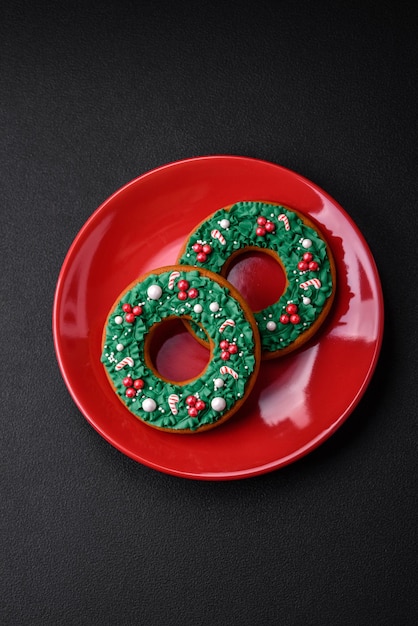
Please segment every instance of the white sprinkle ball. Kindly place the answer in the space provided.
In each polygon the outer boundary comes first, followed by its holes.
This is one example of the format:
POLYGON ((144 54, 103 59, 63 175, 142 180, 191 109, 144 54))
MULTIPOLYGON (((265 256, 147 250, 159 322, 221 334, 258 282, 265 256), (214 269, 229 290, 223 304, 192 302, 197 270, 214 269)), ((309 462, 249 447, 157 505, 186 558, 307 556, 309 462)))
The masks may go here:
POLYGON ((118 343, 116 346, 116 350, 120 352, 124 350, 124 345, 122 343, 118 343))
POLYGON ((154 284, 149 287, 148 286, 147 293, 148 297, 152 300, 157 300, 161 297, 162 293, 162 288, 158 285, 154 284))
POLYGON ((142 409, 146 412, 151 412, 156 410, 157 406, 156 402, 151 398, 146 398, 142 403, 142 409))
POLYGON ((224 380, 221 378, 218 378, 214 379, 214 385, 216 389, 222 388, 224 385, 224 380))
POLYGON ((219 223, 221 227, 221 228, 225 229, 229 228, 230 224, 230 221, 228 219, 224 218, 219 223))
POLYGON ((216 313, 219 309, 219 304, 216 302, 212 302, 211 304, 210 302, 209 308, 211 311, 212 312, 216 313))
POLYGON ((304 305, 307 305, 311 303, 311 298, 310 298, 306 296, 304 297, 303 297, 302 301, 304 305))
POLYGON ((303 248, 307 249, 311 247, 312 245, 312 241, 310 239, 306 238, 302 240, 302 244, 303 248))
POLYGON ((201 304, 195 304, 193 308, 194 312, 198 314, 202 312, 203 308, 201 304))
POLYGON ((119 325, 122 324, 123 320, 122 316, 117 316, 114 318, 114 322, 119 325))
POLYGON ((220 397, 214 397, 211 402, 211 408, 215 411, 219 412, 224 410, 226 406, 226 402, 224 398, 220 397))
POLYGON ((267 330, 272 331, 274 331, 275 330, 277 326, 275 322, 273 321, 269 321, 266 326, 267 330))

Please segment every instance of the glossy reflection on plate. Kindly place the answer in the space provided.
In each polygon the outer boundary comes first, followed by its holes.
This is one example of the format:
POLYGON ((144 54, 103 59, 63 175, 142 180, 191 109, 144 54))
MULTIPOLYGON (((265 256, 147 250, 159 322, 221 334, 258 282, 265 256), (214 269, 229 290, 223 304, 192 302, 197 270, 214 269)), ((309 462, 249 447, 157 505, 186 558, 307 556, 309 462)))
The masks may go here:
MULTIPOLYGON (((327 439, 346 419, 360 400, 373 374, 381 346, 383 331, 383 304, 380 283, 374 260, 362 235, 347 213, 325 192, 302 176, 274 164, 244 157, 214 156, 175 162, 142 175, 119 190, 98 208, 78 234, 65 259, 57 284, 53 314, 54 341, 60 369, 72 397, 87 420, 108 442, 133 459, 157 470, 178 476, 204 480, 222 480, 243 478, 271 471, 298 459, 327 439), (262 200, 282 203, 305 214, 317 223, 327 238, 336 262, 337 274, 337 292, 331 312, 315 336, 298 351, 281 358, 263 363, 253 392, 241 409, 226 424, 205 433, 182 435, 161 432, 144 425, 127 410, 112 391, 100 360, 103 325, 115 298, 138 276, 157 267, 174 264, 184 239, 197 224, 217 209, 241 200, 262 200)), ((163 337, 154 352, 162 374, 167 371, 182 378, 201 370, 207 357, 203 346, 195 346, 183 329, 176 328, 171 337, 163 337)), ((254 275, 264 260, 242 258, 231 270, 230 280, 239 286, 253 277, 247 295, 255 307, 265 297, 261 289, 280 295, 279 276, 274 267, 264 273, 259 282, 254 275)))

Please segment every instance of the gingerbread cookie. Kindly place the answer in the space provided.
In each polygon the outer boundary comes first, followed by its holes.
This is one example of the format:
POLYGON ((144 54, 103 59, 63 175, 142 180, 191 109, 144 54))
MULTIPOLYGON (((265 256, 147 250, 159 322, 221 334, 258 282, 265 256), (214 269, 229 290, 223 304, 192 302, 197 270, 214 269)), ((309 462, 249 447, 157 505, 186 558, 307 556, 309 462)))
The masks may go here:
MULTIPOLYGON (((274 257, 281 266, 286 276, 286 283, 284 291, 276 303, 254 313, 260 334, 263 358, 271 358, 284 355, 296 349, 310 339, 324 321, 329 311, 334 297, 336 282, 335 266, 329 245, 317 226, 302 214, 282 205, 268 202, 246 201, 237 203, 218 210, 197 226, 189 236, 178 257, 178 263, 198 266, 226 276, 229 268, 238 255, 253 250, 262 250, 274 257)), ((198 337, 204 340, 202 332, 193 327, 198 337)))
POLYGON ((130 411, 147 425, 169 432, 184 433, 197 433, 221 424, 233 415, 246 399, 252 388, 258 372, 260 359, 260 341, 254 318, 246 303, 234 287, 223 278, 205 269, 181 265, 159 268, 143 276, 127 287, 113 306, 105 324, 103 342, 102 362, 115 392, 130 411), (197 326, 205 336, 210 349, 210 361, 202 374, 191 380, 177 382, 166 379, 159 374, 151 360, 149 349, 151 336, 163 321, 175 318, 188 320, 197 326))

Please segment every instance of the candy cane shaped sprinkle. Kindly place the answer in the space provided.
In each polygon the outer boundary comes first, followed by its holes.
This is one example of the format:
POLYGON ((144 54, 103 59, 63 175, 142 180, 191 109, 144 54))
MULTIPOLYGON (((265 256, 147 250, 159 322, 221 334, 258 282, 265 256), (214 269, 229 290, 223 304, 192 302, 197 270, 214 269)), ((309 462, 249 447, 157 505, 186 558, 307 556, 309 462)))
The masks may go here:
POLYGON ((231 319, 228 319, 220 326, 219 331, 221 334, 228 326, 232 327, 235 327, 235 321, 231 319))
POLYGON ((168 398, 168 402, 170 410, 173 415, 177 415, 178 413, 177 404, 179 401, 179 396, 176 394, 171 394, 168 398))
POLYGON ((222 366, 220 369, 220 373, 223 374, 228 374, 232 376, 235 380, 237 380, 239 376, 237 372, 231 368, 227 366, 222 366))
POLYGON ((218 229, 214 229, 211 231, 211 235, 214 239, 218 239, 221 244, 222 245, 226 245, 226 240, 223 235, 222 235, 218 229))
POLYGON ((288 231, 290 230, 290 224, 288 219, 286 215, 284 214, 280 214, 278 217, 278 221, 282 221, 284 224, 285 230, 288 231))
POLYGON ((128 356, 126 357, 116 364, 115 369, 117 371, 121 370, 123 368, 127 365, 129 365, 131 368, 134 364, 134 360, 130 357, 128 356))
POLYGON ((300 284, 299 287, 305 290, 309 288, 308 287, 312 285, 313 286, 317 289, 319 289, 320 288, 322 284, 320 280, 316 278, 314 278, 300 284))
POLYGON ((168 289, 172 290, 174 288, 175 280, 180 277, 180 272, 178 271, 174 271, 170 274, 168 284, 168 289))

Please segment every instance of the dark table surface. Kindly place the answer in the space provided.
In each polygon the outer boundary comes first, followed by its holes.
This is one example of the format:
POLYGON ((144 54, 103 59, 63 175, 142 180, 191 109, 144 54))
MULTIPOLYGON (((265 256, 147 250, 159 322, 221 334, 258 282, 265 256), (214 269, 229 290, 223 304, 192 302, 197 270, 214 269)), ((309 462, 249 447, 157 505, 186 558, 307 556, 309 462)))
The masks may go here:
POLYGON ((417 281, 415 270, 417 263, 417 12, 415 3, 347 2, 101 2, 41 3, 5 0, 0 7, 0 77, 1 337, 0 568, 0 623, 5 624, 232 624, 236 625, 415 624, 418 619, 416 579, 417 551, 417 281), (326 443, 296 463, 259 477, 225 482, 189 480, 157 472, 126 457, 100 437, 79 412, 62 380, 55 356, 51 328, 52 304, 59 271, 72 240, 95 209, 119 187, 152 168, 184 158, 216 154, 242 155, 266 160, 292 169, 318 184, 339 202, 360 228, 377 262, 385 301, 385 331, 380 359, 368 391, 347 421, 326 443))

